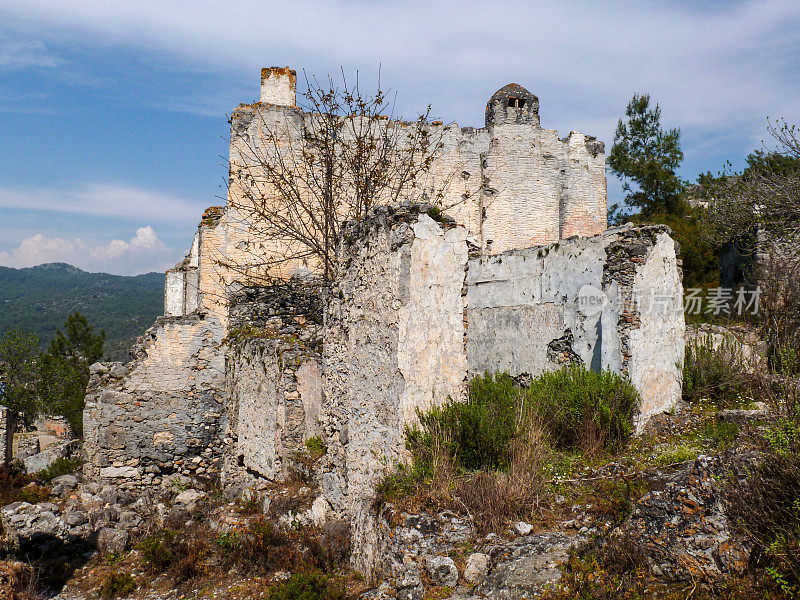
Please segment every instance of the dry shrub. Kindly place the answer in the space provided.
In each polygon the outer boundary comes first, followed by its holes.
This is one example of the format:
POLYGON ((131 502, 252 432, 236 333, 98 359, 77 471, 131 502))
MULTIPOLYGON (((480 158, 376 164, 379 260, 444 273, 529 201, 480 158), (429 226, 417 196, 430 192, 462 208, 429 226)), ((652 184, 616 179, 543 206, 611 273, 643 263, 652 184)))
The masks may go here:
POLYGON ((788 419, 781 419, 755 440, 758 450, 759 458, 756 464, 744 467, 743 472, 733 474, 726 489, 727 511, 737 531, 753 544, 752 560, 755 567, 763 567, 777 585, 790 597, 796 597, 800 592, 800 422, 788 419))
POLYGON ((189 526, 173 529, 166 528, 159 530, 144 538, 138 545, 141 561, 148 570, 155 574, 166 573, 170 575, 176 583, 184 582, 203 574, 205 566, 205 559, 210 555, 212 534, 206 526, 194 523, 189 526))
POLYGON ((50 496, 50 490, 36 484, 34 478, 29 476, 20 468, 14 465, 5 465, 0 467, 0 506, 12 503, 18 501, 23 501, 35 504, 44 500, 50 496))
POLYGON ((0 597, 10 600, 33 600, 35 597, 34 590, 35 586, 33 569, 28 565, 19 561, 3 560, 0 563, 0 597))
POLYGON ((787 376, 796 375, 800 370, 800 257, 797 251, 796 236, 792 251, 783 251, 782 244, 777 243, 763 259, 759 268, 758 281, 760 292, 758 316, 760 322, 761 336, 767 343, 768 359, 772 370, 787 376))
POLYGON ((329 520, 324 525, 321 531, 308 533, 305 538, 304 543, 310 550, 315 566, 327 572, 332 572, 341 567, 348 564, 351 552, 351 546, 350 523, 345 520, 329 520))
POLYGON ((439 510, 447 509, 468 516, 479 535, 501 531, 509 520, 523 519, 536 522, 546 522, 552 513, 552 494, 544 470, 552 454, 547 434, 536 417, 525 418, 520 414, 515 417, 522 433, 510 442, 506 451, 505 470, 482 469, 475 471, 467 471, 453 459, 449 451, 451 444, 446 430, 435 430, 430 442, 419 449, 423 459, 417 455, 411 467, 399 465, 397 471, 386 476, 378 487, 379 499, 405 502, 439 510))
POLYGON ((727 339, 715 345, 711 337, 694 340, 686 344, 683 371, 682 396, 686 402, 695 402, 706 399, 710 400, 717 406, 723 408, 738 406, 751 394, 757 375, 746 362, 735 342, 727 339))
POLYGON ((98 591, 98 595, 104 600, 110 600, 119 597, 124 597, 130 595, 136 588, 136 583, 133 577, 127 573, 119 573, 115 571, 111 571, 103 581, 98 591))

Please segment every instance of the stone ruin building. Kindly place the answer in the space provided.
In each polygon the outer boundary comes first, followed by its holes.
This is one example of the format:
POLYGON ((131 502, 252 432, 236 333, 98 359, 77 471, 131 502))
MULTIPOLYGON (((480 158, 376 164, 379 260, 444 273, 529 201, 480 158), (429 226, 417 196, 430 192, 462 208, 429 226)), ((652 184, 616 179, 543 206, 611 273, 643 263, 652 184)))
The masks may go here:
MULTIPOLYGON (((165 485, 175 476, 219 477, 226 488, 263 490, 297 468, 296 456, 309 438, 320 437, 327 450, 319 465, 320 494, 314 503, 315 519, 346 518, 351 522, 356 566, 367 575, 380 569, 380 537, 370 516, 375 484, 387 469, 406 458, 402 431, 420 409, 463 397, 470 377, 489 371, 531 376, 576 362, 625 374, 640 392, 639 427, 653 414, 671 409, 680 397, 684 339, 680 261, 666 226, 607 229, 604 143, 574 131, 565 138, 539 125, 539 98, 514 83, 493 94, 486 107, 486 125, 481 130, 437 123, 444 145, 432 171, 434 177, 458 174, 447 193, 468 198, 442 214, 418 203, 376 207, 366 219, 346 224, 337 255, 340 276, 324 289, 311 278, 289 277, 269 287, 254 287, 220 266, 220 258, 234 256, 247 242, 248 231, 237 213, 240 190, 232 183, 227 205, 205 211, 185 261, 166 273, 165 314, 135 345, 129 364, 93 364, 84 419, 87 476, 136 491, 165 485)), ((247 159, 242 140, 257 135, 260 125, 304 117, 295 104, 296 74, 288 69, 263 69, 260 103, 240 105, 231 116, 230 169, 234 174, 247 159)))

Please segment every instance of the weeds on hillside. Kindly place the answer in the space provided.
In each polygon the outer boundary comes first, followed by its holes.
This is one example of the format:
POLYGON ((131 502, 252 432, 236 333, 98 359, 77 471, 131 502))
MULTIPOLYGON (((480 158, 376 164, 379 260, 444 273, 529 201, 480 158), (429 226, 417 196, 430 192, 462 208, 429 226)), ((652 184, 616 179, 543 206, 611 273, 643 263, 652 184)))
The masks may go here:
POLYGON ((262 514, 251 518, 240 528, 216 531, 203 522, 191 522, 189 526, 177 527, 168 526, 153 531, 137 544, 141 564, 152 574, 167 574, 176 584, 212 574, 221 570, 226 571, 235 568, 238 572, 263 575, 282 570, 291 571, 315 569, 331 574, 349 561, 350 545, 349 528, 342 522, 330 521, 321 529, 280 527, 262 514))
POLYGON ((722 598, 729 600, 750 600, 757 598, 768 600, 780 600, 787 597, 768 579, 756 573, 752 573, 741 578, 701 583, 696 581, 686 582, 666 581, 655 576, 648 566, 643 549, 635 540, 627 537, 617 537, 605 541, 591 540, 575 551, 561 568, 563 576, 557 584, 544 590, 540 600, 641 600, 645 598, 659 598, 663 600, 712 600, 722 598))
POLYGON ((29 502, 35 504, 44 500, 50 496, 50 490, 38 484, 35 478, 25 474, 23 470, 12 465, 0 466, 0 506, 19 501, 29 502))
POLYGON ((136 588, 136 583, 133 577, 127 573, 120 573, 116 571, 112 571, 106 577, 98 590, 99 597, 104 600, 110 600, 115 598, 129 596, 136 588))

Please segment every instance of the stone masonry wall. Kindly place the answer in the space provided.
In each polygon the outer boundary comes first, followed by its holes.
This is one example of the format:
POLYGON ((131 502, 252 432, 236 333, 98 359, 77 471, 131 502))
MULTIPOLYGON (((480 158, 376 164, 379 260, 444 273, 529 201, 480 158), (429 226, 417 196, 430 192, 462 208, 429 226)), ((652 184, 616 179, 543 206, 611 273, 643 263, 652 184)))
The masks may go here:
POLYGON ((6 464, 10 462, 12 458, 12 449, 14 429, 14 416, 12 411, 8 407, 0 406, 0 465, 6 464))
POLYGON ((436 222, 425 213, 425 207, 403 206, 396 208, 379 207, 372 218, 349 224, 339 255, 341 276, 331 289, 325 315, 325 341, 324 348, 326 413, 322 424, 328 449, 323 467, 322 490, 335 513, 351 518, 356 568, 368 575, 374 572, 380 554, 371 511, 375 484, 388 468, 405 458, 403 428, 417 417, 414 412, 462 395, 467 366, 463 352, 463 280, 467 257, 466 231, 448 221, 436 222))
MULTIPOLYGON (((592 237, 606 228, 606 190, 604 145, 593 137, 575 132, 560 140, 557 131, 540 127, 538 98, 517 84, 509 84, 497 92, 487 103, 485 128, 461 127, 454 123, 434 122, 429 127, 430 140, 440 147, 428 173, 422 175, 403 202, 427 202, 433 199, 468 232, 470 242, 486 254, 550 243, 576 235, 592 237), (526 101, 523 109, 511 106, 514 98, 526 101)), ((184 315, 199 309, 216 315, 227 329, 227 289, 235 283, 262 284, 269 277, 287 278, 299 271, 317 269, 314 257, 292 258, 276 266, 264 257, 293 256, 292 242, 265 237, 259 226, 258 210, 254 214, 250 197, 269 198, 279 196, 263 175, 263 157, 280 157, 297 168, 304 163, 293 156, 303 148, 301 131, 311 125, 311 117, 295 105, 296 77, 291 69, 274 67, 262 70, 261 102, 240 105, 231 113, 228 202, 224 210, 217 207, 207 210, 186 260, 167 272, 165 290, 165 316, 184 315)), ((387 120, 382 126, 403 138, 408 123, 387 120)), ((377 198, 376 205, 389 200, 377 198)))
POLYGON ((176 473, 213 477, 219 471, 224 427, 223 397, 225 386, 225 371, 222 326, 214 316, 197 315, 159 318, 132 351, 133 359, 130 363, 96 363, 92 367, 84 414, 86 474, 102 483, 113 483, 126 488, 140 488, 162 484, 165 476, 176 473))
POLYGON ((681 275, 675 245, 666 226, 619 228, 592 238, 575 238, 548 246, 510 251, 494 257, 478 257, 470 260, 467 278, 467 358, 471 374, 502 371, 517 375, 555 370, 573 362, 581 363, 594 370, 606 369, 628 375, 641 395, 640 424, 653 414, 670 409, 680 397, 685 325, 683 317, 681 275))
POLYGON ((295 465, 295 457, 308 439, 320 434, 320 421, 323 409, 321 349, 321 285, 317 282, 291 281, 263 288, 245 288, 231 302, 231 331, 227 353, 226 406, 228 429, 225 440, 225 466, 223 475, 225 486, 238 484, 256 489, 270 481, 283 480, 295 465))

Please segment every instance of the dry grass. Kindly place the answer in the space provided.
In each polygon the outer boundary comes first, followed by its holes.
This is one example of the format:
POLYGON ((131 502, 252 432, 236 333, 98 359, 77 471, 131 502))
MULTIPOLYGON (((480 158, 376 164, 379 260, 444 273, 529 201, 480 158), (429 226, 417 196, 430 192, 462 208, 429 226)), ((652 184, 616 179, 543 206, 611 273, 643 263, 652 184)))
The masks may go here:
POLYGON ((33 570, 29 565, 17 561, 7 560, 0 560, 0 597, 6 600, 33 600, 37 597, 34 593, 35 583, 35 578, 33 570))
POLYGON ((428 466, 425 477, 403 468, 384 479, 379 489, 379 500, 398 503, 409 509, 451 510, 469 517, 478 535, 501 531, 510 520, 526 520, 542 525, 551 522, 553 515, 553 496, 545 470, 552 453, 545 430, 535 422, 523 426, 524 434, 512 441, 506 471, 484 470, 466 472, 455 463, 448 451, 448 435, 445 431, 435 436, 433 444, 427 453, 428 466))

